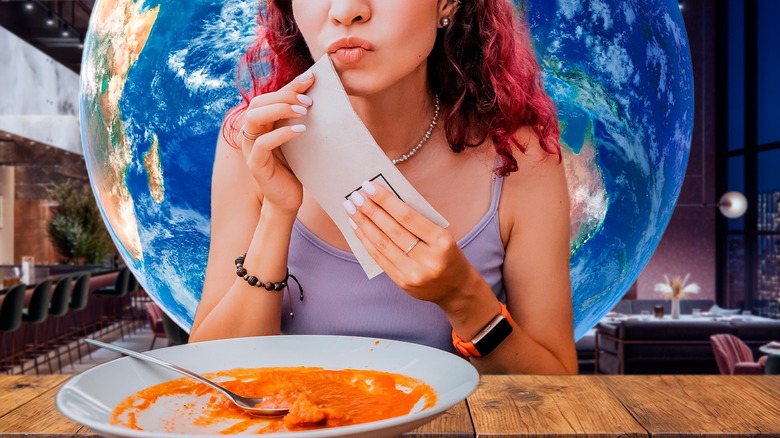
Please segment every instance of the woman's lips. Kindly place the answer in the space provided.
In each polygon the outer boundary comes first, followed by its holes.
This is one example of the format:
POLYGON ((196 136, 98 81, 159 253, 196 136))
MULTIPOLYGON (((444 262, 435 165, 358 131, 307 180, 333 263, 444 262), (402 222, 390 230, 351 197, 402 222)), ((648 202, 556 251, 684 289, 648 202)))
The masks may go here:
POLYGON ((367 53, 367 50, 361 47, 344 47, 339 49, 332 53, 332 57, 338 61, 343 64, 354 64, 360 62, 367 53))
POLYGON ((328 53, 337 61, 343 64, 354 64, 360 62, 369 51, 373 50, 373 46, 370 42, 360 38, 352 36, 350 37, 342 38, 332 44, 328 48, 328 53))

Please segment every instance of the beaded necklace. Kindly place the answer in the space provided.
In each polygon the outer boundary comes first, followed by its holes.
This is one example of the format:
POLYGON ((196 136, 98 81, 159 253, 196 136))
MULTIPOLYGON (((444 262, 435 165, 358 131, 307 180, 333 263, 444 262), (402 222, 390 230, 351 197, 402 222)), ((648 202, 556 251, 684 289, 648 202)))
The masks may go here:
POLYGON ((438 122, 438 117, 440 109, 440 104, 439 97, 435 95, 434 110, 434 114, 427 130, 423 136, 415 146, 406 153, 400 157, 395 159, 391 160, 394 165, 396 165, 407 160, 413 156, 429 139, 433 130, 438 122))

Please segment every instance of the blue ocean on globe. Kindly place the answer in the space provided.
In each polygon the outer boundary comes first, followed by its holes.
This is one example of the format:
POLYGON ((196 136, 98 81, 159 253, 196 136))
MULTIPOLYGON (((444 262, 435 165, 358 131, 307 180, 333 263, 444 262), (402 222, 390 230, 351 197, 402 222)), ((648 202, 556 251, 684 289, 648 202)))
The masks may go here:
MULTIPOLYGON (((190 328, 203 286, 209 243, 212 163, 219 129, 226 111, 239 101, 235 83, 237 62, 256 34, 255 19, 260 6, 256 0, 188 0, 185 5, 179 0, 97 0, 85 44, 81 81, 81 123, 86 161, 91 183, 107 226, 120 253, 151 297, 182 327, 190 328)), ((571 270, 576 338, 583 336, 621 298, 650 259, 673 212, 687 164, 693 121, 693 86, 690 53, 682 17, 676 0, 530 0, 517 7, 529 19, 536 51, 544 72, 545 88, 557 104, 562 131, 562 144, 572 207, 571 270)))

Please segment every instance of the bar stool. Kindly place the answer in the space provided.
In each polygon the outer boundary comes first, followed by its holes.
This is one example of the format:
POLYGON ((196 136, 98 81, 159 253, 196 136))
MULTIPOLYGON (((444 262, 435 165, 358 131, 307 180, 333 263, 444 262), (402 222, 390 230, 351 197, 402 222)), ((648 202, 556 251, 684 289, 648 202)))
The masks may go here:
POLYGON ((16 356, 15 351, 15 332, 20 328, 22 321, 22 313, 24 305, 26 286, 25 284, 17 284, 7 290, 4 294, 2 303, 0 306, 0 329, 2 344, 0 362, 0 370, 7 366, 6 362, 9 361, 10 365, 7 370, 10 374, 13 368, 13 358, 16 356), (11 348, 11 353, 7 354, 5 350, 5 336, 10 336, 12 341, 11 348))
MULTIPOLYGON (((95 295, 107 298, 112 298, 114 301, 114 309, 110 319, 106 321, 109 325, 121 315, 122 305, 123 298, 127 295, 130 272, 129 268, 123 267, 118 274, 114 286, 111 286, 94 291, 95 295)), ((120 320, 120 333, 123 340, 124 340, 124 333, 123 326, 120 320)))
POLYGON ((182 328, 171 318, 170 318, 164 311, 162 315, 163 319, 163 326, 167 336, 168 340, 168 345, 171 346, 179 345, 183 344, 187 344, 189 339, 189 333, 182 328))
MULTIPOLYGON (((75 334, 77 350, 79 357, 79 362, 82 363, 80 348, 84 338, 88 335, 87 330, 87 325, 83 320, 83 310, 88 306, 89 292, 89 286, 91 278, 91 273, 87 272, 78 276, 75 281, 73 288, 69 305, 70 313, 72 315, 73 329, 68 338, 72 338, 75 334)), ((91 359, 91 349, 87 346, 88 353, 91 359)))
POLYGON ((138 291, 140 285, 137 279, 133 273, 129 271, 128 282, 128 294, 132 294, 138 291))
MULTIPOLYGON (((60 372, 62 369, 60 350, 60 342, 66 339, 65 335, 60 333, 59 328, 59 320, 68 312, 73 288, 73 280, 71 276, 66 276, 59 279, 53 291, 49 307, 47 325, 53 322, 54 327, 52 343, 56 351, 56 355, 60 372)), ((70 363, 73 363, 69 347, 67 351, 69 357, 70 363)), ((47 360, 50 360, 47 353, 47 360)), ((52 330, 47 330, 50 334, 52 330)))
POLYGON ((147 317, 153 336, 153 338, 149 350, 154 349, 154 345, 157 338, 168 338, 163 324, 163 311, 157 304, 151 301, 145 303, 147 317))
POLYGON ((135 311, 139 305, 140 301, 139 296, 140 288, 140 284, 135 276, 130 270, 128 280, 128 289, 127 294, 129 298, 132 315, 131 319, 133 323, 133 327, 135 330, 135 324, 136 320, 140 321, 142 327, 143 323, 143 312, 139 310, 140 317, 136 318, 136 313, 135 311))
MULTIPOLYGON (((22 320, 30 325, 26 326, 32 331, 33 343, 32 352, 36 374, 39 374, 38 360, 37 353, 39 352, 38 339, 38 327, 48 318, 48 312, 52 294, 51 280, 47 279, 38 283, 35 288, 30 299, 29 306, 23 310, 22 320)), ((50 362, 49 362, 50 372, 54 373, 50 362)), ((22 375, 24 372, 24 364, 22 364, 22 375)))

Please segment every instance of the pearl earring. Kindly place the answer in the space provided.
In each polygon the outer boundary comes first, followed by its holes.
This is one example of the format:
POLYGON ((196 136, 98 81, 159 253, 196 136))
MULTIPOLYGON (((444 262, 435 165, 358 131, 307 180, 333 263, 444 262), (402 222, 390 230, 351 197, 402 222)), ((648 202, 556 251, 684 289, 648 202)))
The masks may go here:
POLYGON ((441 25, 441 27, 447 27, 450 23, 450 19, 446 17, 445 17, 443 18, 442 18, 440 23, 441 25))

